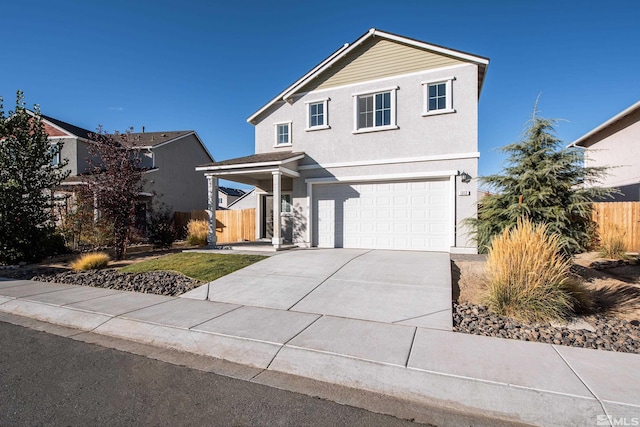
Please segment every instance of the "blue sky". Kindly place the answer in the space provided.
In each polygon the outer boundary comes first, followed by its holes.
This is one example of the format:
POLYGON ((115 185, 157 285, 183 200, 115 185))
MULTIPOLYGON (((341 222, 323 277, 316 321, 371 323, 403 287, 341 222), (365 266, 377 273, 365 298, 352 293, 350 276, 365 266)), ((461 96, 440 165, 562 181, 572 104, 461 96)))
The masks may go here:
POLYGON ((589 1, 535 0, 435 2, 430 0, 390 1, 237 1, 233 2, 144 0, 35 0, 2 3, 3 57, 0 66, 0 96, 4 97, 5 111, 13 108, 16 89, 24 90, 28 106, 38 102, 43 113, 91 130, 100 124, 110 131, 145 127, 147 131, 196 130, 217 161, 254 153, 254 128, 245 121, 247 117, 344 43, 353 41, 372 27, 487 57, 491 60, 479 105, 479 125, 480 175, 499 172, 504 157, 494 149, 518 140, 539 93, 541 116, 566 119, 557 127, 558 135, 567 144, 640 99, 640 3, 634 0, 589 1))

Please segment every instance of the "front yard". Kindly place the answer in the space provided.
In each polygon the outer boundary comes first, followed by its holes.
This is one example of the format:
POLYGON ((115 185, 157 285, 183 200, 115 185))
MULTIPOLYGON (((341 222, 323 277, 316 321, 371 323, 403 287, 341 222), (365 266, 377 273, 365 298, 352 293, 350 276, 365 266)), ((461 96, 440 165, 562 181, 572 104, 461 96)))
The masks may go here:
POLYGON ((520 322, 490 313, 485 306, 486 278, 485 273, 486 255, 452 255, 452 276, 454 312, 454 331, 487 336, 491 336, 591 348, 640 353, 640 259, 636 256, 625 262, 613 262, 600 259, 596 253, 585 253, 574 257, 571 271, 579 277, 594 298, 594 311, 576 317, 569 322, 535 323, 520 322))

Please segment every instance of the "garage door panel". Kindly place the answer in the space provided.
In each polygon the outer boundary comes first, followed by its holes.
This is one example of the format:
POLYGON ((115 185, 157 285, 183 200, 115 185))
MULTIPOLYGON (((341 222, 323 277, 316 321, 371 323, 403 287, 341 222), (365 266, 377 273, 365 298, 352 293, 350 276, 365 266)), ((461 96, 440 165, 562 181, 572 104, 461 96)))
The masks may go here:
POLYGON ((396 249, 433 250, 448 250, 449 243, 449 180, 440 181, 420 181, 317 185, 314 189, 314 209, 318 210, 314 217, 318 223, 314 233, 314 242, 319 246, 333 243, 336 247, 396 249), (333 221, 332 225, 321 226, 323 222, 333 221), (330 214, 321 211, 330 209, 334 212, 330 214), (333 236, 322 236, 326 233, 333 233, 333 236))

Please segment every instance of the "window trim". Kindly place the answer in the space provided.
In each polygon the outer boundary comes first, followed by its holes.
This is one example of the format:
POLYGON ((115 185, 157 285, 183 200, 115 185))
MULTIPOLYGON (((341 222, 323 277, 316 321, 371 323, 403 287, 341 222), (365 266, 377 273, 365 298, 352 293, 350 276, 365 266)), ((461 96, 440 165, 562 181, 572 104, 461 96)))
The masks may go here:
POLYGON ((293 199, 292 192, 282 192, 281 195, 281 203, 280 207, 281 211, 281 216, 290 216, 294 213, 293 206, 293 199), (289 210, 285 210, 283 205, 286 197, 289 197, 288 206, 289 210))
POLYGON ((453 85, 452 82, 457 78, 454 76, 433 79, 421 82, 423 90, 422 116, 428 116, 451 113, 455 113, 456 111, 453 107, 453 102, 452 89, 453 85), (445 89, 446 93, 445 96, 446 108, 443 109, 429 110, 429 87, 436 84, 440 84, 445 82, 445 89))
POLYGON ((274 147, 291 147, 292 145, 292 121, 282 121, 284 122, 280 122, 274 123, 274 147), (278 127, 281 125, 287 125, 288 127, 288 132, 289 142, 287 143, 279 144, 278 141, 278 127))
POLYGON ((315 100, 305 101, 306 117, 306 124, 305 131, 313 131, 326 129, 330 129, 328 111, 328 101, 331 99, 327 97, 325 98, 317 99, 315 100), (310 118, 311 120, 310 108, 312 104, 320 104, 321 102, 323 105, 323 114, 324 124, 316 126, 310 126, 310 118))
MULTIPOLYGON (((359 92, 352 94, 353 100, 353 129, 352 133, 356 134, 398 129, 397 122, 397 91, 400 86, 392 86, 378 89, 359 92), (374 103, 375 101, 375 95, 390 92, 390 124, 381 126, 375 126, 364 128, 358 128, 359 110, 358 100, 364 96, 374 96, 374 103)), ((375 111, 375 104, 374 106, 374 113, 375 111)))

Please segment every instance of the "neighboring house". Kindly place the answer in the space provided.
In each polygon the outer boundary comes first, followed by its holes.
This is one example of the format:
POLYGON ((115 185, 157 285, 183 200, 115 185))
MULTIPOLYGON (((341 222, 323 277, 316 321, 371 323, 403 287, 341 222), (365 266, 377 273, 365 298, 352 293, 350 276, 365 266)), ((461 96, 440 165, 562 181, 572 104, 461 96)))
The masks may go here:
POLYGON ((617 188, 623 194, 614 196, 614 201, 640 201, 640 101, 633 105, 589 132, 572 143, 571 146, 581 147, 586 150, 585 165, 597 167, 601 166, 612 167, 608 171, 608 175, 603 179, 601 185, 608 188, 617 188))
POLYGON ((255 188, 244 193, 244 195, 239 198, 235 200, 226 207, 231 210, 256 209, 256 197, 255 188))
POLYGON ((489 59, 378 30, 372 29, 350 44, 345 44, 248 118, 255 127, 255 155, 211 163, 198 167, 208 178, 213 195, 218 177, 255 186, 257 238, 269 238, 277 249, 288 240, 300 246, 424 250, 476 253, 476 247, 464 224, 464 219, 476 216, 478 157, 477 131, 478 123, 478 101, 489 59))
POLYGON ((242 190, 228 187, 218 186, 218 209, 228 209, 230 204, 231 204, 244 195, 246 193, 242 190))
MULTIPOLYGON (((155 196, 174 211, 189 212, 193 210, 204 210, 207 206, 207 181, 194 169, 197 165, 214 160, 198 136, 195 131, 172 131, 168 132, 152 132, 132 133, 131 147, 136 146, 141 152, 141 167, 145 169, 143 177, 146 182, 140 199, 149 201, 155 196)), ((89 145, 92 132, 51 117, 42 115, 42 119, 45 130, 51 141, 63 140, 64 144, 58 159, 53 160, 68 159, 69 176, 62 184, 63 190, 72 191, 74 187, 83 183, 84 179, 83 175, 88 172, 89 145)))

